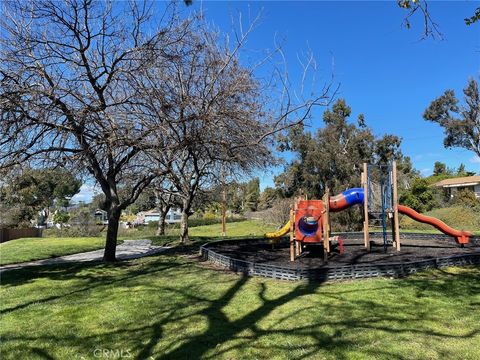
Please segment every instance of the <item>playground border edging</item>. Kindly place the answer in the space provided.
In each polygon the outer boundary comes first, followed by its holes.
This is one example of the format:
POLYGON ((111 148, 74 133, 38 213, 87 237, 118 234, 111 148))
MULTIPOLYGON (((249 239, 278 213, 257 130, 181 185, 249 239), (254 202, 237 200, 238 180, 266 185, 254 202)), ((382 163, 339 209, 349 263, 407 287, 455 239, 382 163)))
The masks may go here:
MULTIPOLYGON (((456 255, 416 261, 378 264, 362 264, 335 266, 328 266, 310 269, 292 266, 290 267, 267 264, 261 264, 243 260, 236 259, 216 252, 209 248, 210 245, 235 241, 249 241, 244 239, 237 240, 221 240, 205 244, 200 247, 200 254, 203 259, 223 268, 253 276, 261 276, 269 278, 292 281, 305 280, 327 281, 381 277, 403 277, 424 270, 434 268, 441 268, 453 266, 457 266, 480 265, 480 252, 461 255, 456 255)), ((445 240, 451 240, 451 237, 440 234, 406 233, 401 236, 419 239, 430 238, 445 240)), ((358 237, 361 233, 339 233, 338 235, 345 237, 358 237)), ((479 237, 474 237, 470 240, 476 243, 480 241, 479 237)), ((373 237, 377 235, 381 236, 381 233, 372 233, 373 237)), ((260 239, 251 239, 257 241, 260 239)))

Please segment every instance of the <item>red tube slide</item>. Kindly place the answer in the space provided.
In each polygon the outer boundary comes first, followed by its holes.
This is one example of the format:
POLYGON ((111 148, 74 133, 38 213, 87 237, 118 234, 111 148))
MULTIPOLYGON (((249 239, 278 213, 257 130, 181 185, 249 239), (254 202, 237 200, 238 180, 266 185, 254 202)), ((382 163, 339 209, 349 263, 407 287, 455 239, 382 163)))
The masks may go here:
POLYGON ((470 237, 474 235, 467 231, 453 229, 440 220, 436 218, 424 215, 423 215, 408 207, 403 205, 398 205, 398 212, 408 216, 419 222, 429 224, 433 226, 442 232, 446 234, 456 238, 456 242, 461 245, 468 244, 470 237))

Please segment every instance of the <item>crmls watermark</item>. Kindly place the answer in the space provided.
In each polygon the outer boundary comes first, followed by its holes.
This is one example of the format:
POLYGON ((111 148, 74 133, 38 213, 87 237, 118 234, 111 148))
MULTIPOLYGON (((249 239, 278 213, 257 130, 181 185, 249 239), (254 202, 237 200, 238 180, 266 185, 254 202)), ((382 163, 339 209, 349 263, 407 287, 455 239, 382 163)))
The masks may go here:
POLYGON ((129 349, 114 349, 96 348, 93 352, 94 357, 96 358, 111 359, 115 359, 132 358, 133 356, 129 349))

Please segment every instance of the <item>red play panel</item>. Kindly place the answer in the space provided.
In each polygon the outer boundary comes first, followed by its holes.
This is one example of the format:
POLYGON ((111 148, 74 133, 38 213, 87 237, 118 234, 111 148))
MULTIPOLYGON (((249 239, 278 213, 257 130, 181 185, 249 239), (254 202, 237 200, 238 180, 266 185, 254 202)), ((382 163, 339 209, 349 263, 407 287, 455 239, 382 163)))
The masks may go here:
POLYGON ((316 243, 322 241, 322 227, 323 205, 322 200, 302 200, 298 202, 297 209, 295 212, 295 237, 297 241, 301 241, 307 243, 316 243))

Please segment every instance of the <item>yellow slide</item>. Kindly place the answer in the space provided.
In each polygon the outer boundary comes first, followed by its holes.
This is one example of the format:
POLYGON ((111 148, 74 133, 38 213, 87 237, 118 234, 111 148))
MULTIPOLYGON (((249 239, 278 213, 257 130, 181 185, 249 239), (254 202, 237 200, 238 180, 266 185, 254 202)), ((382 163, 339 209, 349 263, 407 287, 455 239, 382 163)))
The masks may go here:
POLYGON ((288 221, 282 228, 274 232, 266 233, 264 236, 267 238, 279 238, 289 233, 290 229, 290 221, 288 221))

